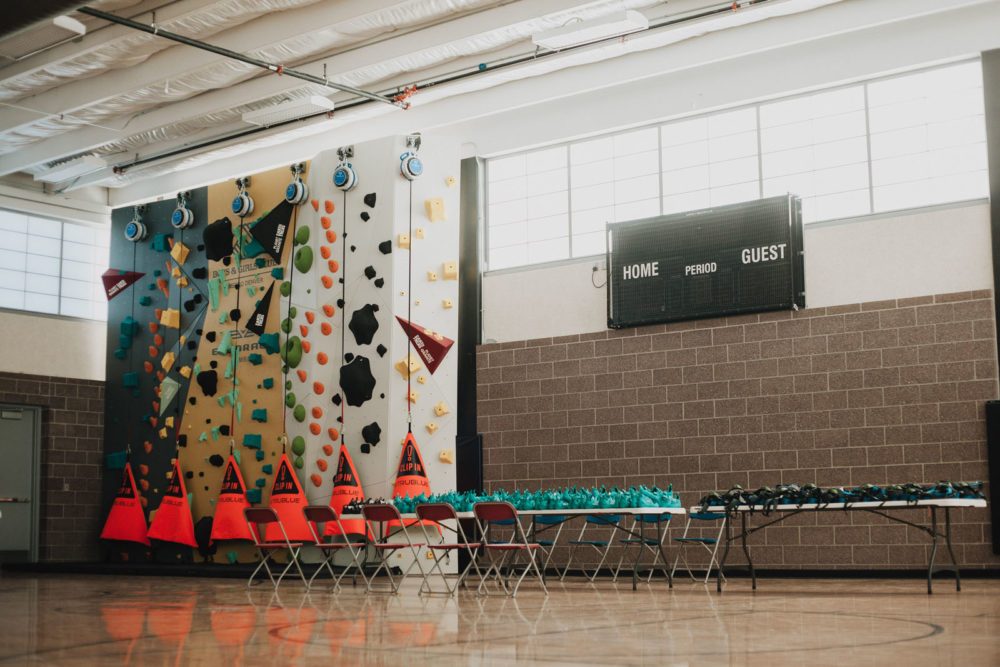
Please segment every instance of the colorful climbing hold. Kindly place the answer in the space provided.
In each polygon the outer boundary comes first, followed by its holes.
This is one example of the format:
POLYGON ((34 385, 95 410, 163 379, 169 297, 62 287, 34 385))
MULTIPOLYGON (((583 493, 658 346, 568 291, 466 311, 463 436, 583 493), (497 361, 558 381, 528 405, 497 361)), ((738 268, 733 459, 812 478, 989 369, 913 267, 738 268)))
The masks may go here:
POLYGON ((328 357, 326 353, 320 351, 317 355, 317 363, 321 365, 326 365, 328 361, 328 357))
POLYGON ((328 276, 322 276, 321 281, 324 287, 328 289, 332 288, 333 284, 333 280, 328 276))
POLYGON ((330 218, 325 216, 321 216, 321 218, 320 218, 323 229, 329 229, 332 223, 331 219, 330 218))
POLYGON ((335 208, 333 202, 327 200, 324 202, 325 210, 328 214, 334 213, 333 212, 335 208))
POLYGON ((328 304, 322 306, 323 312, 327 317, 331 317, 335 314, 335 310, 333 306, 328 304))
POLYGON ((314 422, 310 424, 310 432, 314 435, 319 435, 322 429, 320 424, 314 422))

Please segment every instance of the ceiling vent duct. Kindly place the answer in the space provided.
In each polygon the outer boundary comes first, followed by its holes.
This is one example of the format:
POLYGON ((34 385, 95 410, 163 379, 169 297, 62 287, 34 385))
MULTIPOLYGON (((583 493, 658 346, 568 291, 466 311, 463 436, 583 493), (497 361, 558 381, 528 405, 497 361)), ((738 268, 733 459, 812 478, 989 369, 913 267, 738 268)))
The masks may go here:
POLYGON ((91 155, 85 155, 64 162, 34 176, 34 180, 49 183, 60 183, 70 179, 82 176, 106 167, 107 163, 104 159, 91 155))
POLYGON ((249 124, 267 127, 283 122, 293 120, 322 112, 332 112, 335 106, 334 102, 328 98, 317 95, 313 95, 305 98, 284 101, 279 104, 243 113, 242 120, 249 124))
POLYGON ((638 11, 628 10, 592 19, 576 21, 557 28, 539 33, 532 36, 533 43, 540 47, 556 51, 566 48, 624 35, 648 29, 649 25, 646 17, 638 11))

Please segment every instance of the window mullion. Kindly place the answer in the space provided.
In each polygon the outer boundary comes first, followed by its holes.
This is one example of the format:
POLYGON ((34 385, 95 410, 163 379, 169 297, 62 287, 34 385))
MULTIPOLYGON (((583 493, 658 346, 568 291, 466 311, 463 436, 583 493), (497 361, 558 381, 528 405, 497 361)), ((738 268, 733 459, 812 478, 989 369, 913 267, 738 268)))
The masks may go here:
POLYGON ((874 213, 874 191, 873 174, 870 119, 869 108, 869 98, 868 93, 869 85, 866 81, 862 86, 863 90, 863 97, 865 128, 866 150, 867 169, 869 200, 869 213, 874 213))

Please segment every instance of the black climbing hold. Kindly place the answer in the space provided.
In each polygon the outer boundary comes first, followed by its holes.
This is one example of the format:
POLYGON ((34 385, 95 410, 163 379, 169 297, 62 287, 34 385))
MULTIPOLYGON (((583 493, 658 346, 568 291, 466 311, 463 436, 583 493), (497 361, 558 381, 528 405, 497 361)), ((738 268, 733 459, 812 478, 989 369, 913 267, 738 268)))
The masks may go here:
POLYGON ((338 308, 343 309, 345 302, 343 299, 338 299, 336 303, 338 308))
POLYGON ((228 267, 229 266, 230 266, 232 261, 230 257, 226 257, 222 259, 222 261, 223 265, 228 267))
MULTIPOLYGON (((199 267, 192 270, 192 277, 199 280, 206 279, 208 275, 207 268, 203 267, 199 267)), ((203 246, 199 246, 199 250, 203 250, 203 246)))
POLYGON ((228 217, 224 217, 206 226, 203 231, 203 239, 205 246, 206 257, 210 260, 218 260, 231 257, 233 249, 233 239, 232 224, 228 217))
POLYGON ((360 447, 361 452, 365 454, 369 454, 371 450, 371 446, 367 443, 363 443, 360 447))
POLYGON ((204 477, 204 472, 202 471, 203 472, 199 472, 199 477, 204 477))
POLYGON ((363 356, 358 356, 348 363, 340 368, 340 386, 344 392, 348 406, 361 407, 366 401, 371 399, 376 381, 371 372, 369 360, 363 356))
POLYGON ((220 434, 226 436, 230 435, 230 427, 227 425, 220 425, 219 430, 220 428, 220 434))
POLYGON ((379 322, 375 316, 378 306, 374 304, 367 304, 353 313, 349 324, 349 328, 354 335, 355 340, 358 345, 366 345, 371 343, 375 334, 379 327, 379 322))
POLYGON ((387 349, 383 344, 379 344, 376 349, 376 350, 380 357, 384 357, 384 356, 388 350, 387 349))
POLYGON ((390 254, 392 251, 392 244, 390 240, 388 240, 380 243, 378 247, 379 251, 383 254, 390 254))
POLYGON ((364 269, 364 274, 369 280, 373 279, 376 275, 376 270, 370 265, 364 269))
POLYGON ((203 392, 207 396, 215 396, 217 389, 218 377, 215 370, 200 372, 197 376, 197 381, 203 392))
POLYGON ((218 547, 217 543, 213 543, 211 539, 212 526, 214 520, 212 516, 205 516, 197 521, 193 529, 198 550, 205 562, 209 562, 216 552, 218 547))
POLYGON ((197 347, 197 341, 193 340, 189 340, 191 341, 187 341, 186 346, 188 350, 194 351, 197 347))
POLYGON ((351 353, 346 353, 344 356, 344 360, 349 363, 350 362, 354 359, 354 355, 351 353))
POLYGON ((210 363, 210 367, 215 370, 218 366, 218 362, 216 360, 212 360, 210 363))
POLYGON ((385 399, 385 394, 383 393, 381 393, 380 396, 381 399, 385 399))
POLYGON ((370 216, 368 212, 364 211, 360 214, 361 219, 366 222, 370 219, 370 216))
POLYGON ((355 252, 356 251, 356 247, 355 245, 351 245, 350 248, 351 252, 355 252))
POLYGON ((196 335, 201 336, 203 335, 203 329, 200 328, 196 330, 196 335))
POLYGON ((216 467, 221 467, 225 462, 222 456, 218 454, 214 454, 207 460, 210 464, 216 467))
MULTIPOLYGON (((203 298, 201 294, 195 294, 194 298, 193 299, 196 304, 200 304, 203 300, 203 298)), ((200 330, 198 331, 199 335, 201 334, 200 330)))
POLYGON ((374 285, 378 288, 382 288, 384 285, 384 280, 383 278, 379 278, 374 281, 374 285))
POLYGON ((192 299, 184 301, 183 306, 186 312, 193 312, 196 307, 196 302, 192 299))
POLYGON ((235 308, 230 311, 229 315, 230 319, 234 322, 239 322, 241 317, 241 313, 239 309, 235 308))
POLYGON ((381 428, 377 422, 373 422, 362 428, 362 436, 365 442, 374 446, 380 442, 381 432, 381 428))
POLYGON ((365 195, 363 199, 364 203, 371 208, 374 208, 376 203, 376 193, 373 192, 365 195))
POLYGON ((340 394, 334 394, 332 397, 332 403, 338 406, 341 404, 342 400, 340 394))
POLYGON ((193 479, 194 475, 194 472, 192 471, 188 471, 185 473, 185 477, 188 479, 193 479))
POLYGON ((198 244, 197 246, 197 250, 200 251, 204 251, 205 249, 205 248, 204 244, 198 244))
POLYGON ((188 398, 190 405, 196 405, 196 397, 192 396, 188 398))
POLYGON ((177 436, 177 443, 178 447, 187 447, 187 434, 182 434, 177 436))
POLYGON ((214 331, 209 331, 205 336, 208 341, 214 343, 216 340, 216 332, 214 331))

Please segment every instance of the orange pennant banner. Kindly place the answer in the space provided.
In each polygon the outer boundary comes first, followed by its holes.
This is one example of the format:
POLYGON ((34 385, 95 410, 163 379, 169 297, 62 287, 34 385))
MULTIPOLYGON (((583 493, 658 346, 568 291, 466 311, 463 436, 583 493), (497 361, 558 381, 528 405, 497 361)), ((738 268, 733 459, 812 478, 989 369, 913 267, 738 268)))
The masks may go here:
MULTIPOLYGON (((292 469, 286 454, 282 453, 271 490, 270 505, 276 512, 290 541, 300 541, 313 542, 313 537, 304 516, 303 509, 308 503, 299 481, 292 469)), ((266 541, 283 541, 280 528, 275 524, 268 524, 266 531, 266 541)))
POLYGON ((175 460, 172 476, 148 532, 148 538, 182 544, 193 547, 198 547, 194 535, 194 528, 191 512, 179 463, 175 460))
POLYGON ((227 539, 249 540, 253 539, 243 513, 244 508, 251 507, 246 498, 246 487, 235 458, 231 453, 225 467, 220 492, 216 504, 216 510, 213 521, 210 539, 213 541, 227 539))
POLYGON ((101 539, 137 542, 149 546, 150 542, 147 533, 146 521, 137 490, 130 462, 126 462, 123 472, 122 481, 100 536, 101 539))

